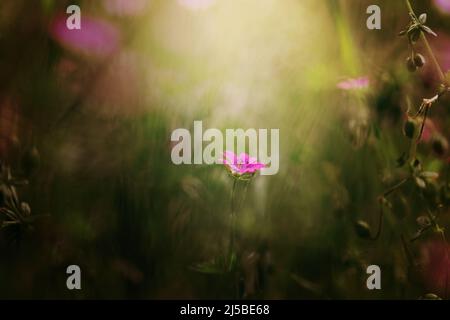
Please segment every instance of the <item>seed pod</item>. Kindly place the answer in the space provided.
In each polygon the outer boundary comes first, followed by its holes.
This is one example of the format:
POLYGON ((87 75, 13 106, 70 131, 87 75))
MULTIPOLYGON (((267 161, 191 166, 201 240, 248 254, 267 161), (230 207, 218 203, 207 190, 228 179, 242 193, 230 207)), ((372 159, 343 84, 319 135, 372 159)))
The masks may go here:
POLYGON ((435 153, 439 156, 443 156, 447 153, 448 149, 448 142, 446 138, 442 136, 438 136, 434 138, 433 139, 432 144, 432 148, 435 153))
POLYGON ((38 151, 36 147, 31 147, 33 148, 28 149, 23 156, 22 161, 22 168, 25 174, 28 176, 35 172, 35 170, 39 167, 40 161, 40 156, 38 151))
POLYGON ((408 139, 413 139, 415 135, 417 127, 417 122, 411 118, 407 118, 409 119, 405 122, 403 129, 403 131, 406 137, 410 138, 408 139))
POLYGON ((411 72, 415 72, 417 68, 417 67, 414 61, 411 57, 408 57, 406 61, 406 66, 408 71, 411 72))
POLYGON ((411 165, 414 169, 419 170, 421 170, 421 163, 419 159, 416 158, 411 161, 411 165))
POLYGON ((419 68, 423 67, 426 61, 423 55, 419 54, 415 54, 414 58, 414 62, 415 66, 419 68))
POLYGON ((371 237, 370 227, 367 222, 366 222, 362 220, 358 220, 354 225, 356 234, 361 238, 366 239, 370 239, 371 237))

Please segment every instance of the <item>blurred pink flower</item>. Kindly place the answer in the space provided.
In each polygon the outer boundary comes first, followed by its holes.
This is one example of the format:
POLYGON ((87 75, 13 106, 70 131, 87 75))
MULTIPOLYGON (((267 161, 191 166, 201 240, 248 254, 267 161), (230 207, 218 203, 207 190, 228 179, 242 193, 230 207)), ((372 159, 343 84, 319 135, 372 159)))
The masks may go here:
MULTIPOLYGON (((443 71, 446 72, 450 69, 450 39, 449 35, 442 30, 437 30, 439 37, 429 37, 429 41, 431 46, 438 61, 443 71)), ((424 67, 424 72, 422 73, 422 77, 425 85, 429 87, 435 85, 435 82, 440 82, 439 76, 433 63, 426 63, 424 67)), ((428 56, 428 61, 432 61, 429 58, 428 56)))
POLYGON ((421 141, 426 142, 430 142, 432 137, 438 132, 438 131, 434 123, 431 119, 426 119, 423 130, 421 138, 421 141))
POLYGON ((184 6, 194 10, 204 9, 210 6, 215 0, 178 0, 179 3, 184 6))
POLYGON ((66 25, 67 16, 61 15, 55 18, 52 23, 50 28, 50 32, 53 38, 67 49, 91 56, 104 57, 113 53, 119 48, 119 32, 112 24, 106 21, 96 18, 89 17, 85 15, 82 16, 81 25, 81 29, 69 30, 66 25))
POLYGON ((369 85, 369 78, 365 76, 357 78, 351 78, 341 81, 337 84, 337 87, 343 90, 347 90, 360 89, 367 88, 369 85))
POLYGON ((103 3, 106 9, 109 13, 114 14, 120 16, 133 16, 138 15, 144 11, 149 1, 147 0, 104 0, 103 3))
POLYGON ((449 292, 444 292, 448 289, 450 289, 450 261, 448 256, 450 248, 448 244, 439 240, 432 240, 422 245, 420 255, 420 264, 422 268, 424 283, 428 290, 429 291, 437 294, 444 298, 448 297, 449 292))
MULTIPOLYGON (((123 50, 109 59, 108 64, 97 77, 95 81, 90 80, 93 91, 91 95, 87 98, 89 102, 89 107, 93 113, 100 114, 106 117, 127 116, 134 116, 144 111, 147 105, 141 103, 143 90, 140 65, 144 64, 142 58, 136 52, 123 50)), ((86 78, 85 81, 90 81, 86 78)))
POLYGON ((224 156, 223 162, 226 167, 232 174, 237 176, 241 176, 245 174, 254 174, 258 170, 265 167, 264 163, 259 163, 256 158, 252 157, 245 153, 242 153, 238 156, 230 151, 225 151, 224 156))
POLYGON ((434 0, 434 3, 437 8, 442 12, 445 13, 450 14, 450 1, 448 0, 434 0))

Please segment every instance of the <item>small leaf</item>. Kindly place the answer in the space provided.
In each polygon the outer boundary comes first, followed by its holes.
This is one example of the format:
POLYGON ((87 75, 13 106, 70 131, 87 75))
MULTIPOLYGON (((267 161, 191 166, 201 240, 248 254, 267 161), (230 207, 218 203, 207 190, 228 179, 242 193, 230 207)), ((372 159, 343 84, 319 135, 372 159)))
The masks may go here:
POLYGON ((427 14, 425 13, 421 14, 419 17, 419 21, 421 24, 425 24, 427 19, 427 14))
POLYGON ((419 177, 415 177, 415 182, 418 187, 424 189, 426 188, 426 184, 424 180, 423 179, 419 177))
POLYGON ((420 173, 420 177, 426 179, 433 179, 433 180, 438 178, 439 176, 440 175, 436 172, 426 171, 420 173))
POLYGON ((432 35, 436 37, 437 37, 437 34, 430 28, 427 26, 424 25, 420 26, 420 29, 427 33, 432 35))
POLYGON ((406 35, 407 31, 408 30, 404 30, 400 31, 398 35, 401 36, 402 36, 406 35))

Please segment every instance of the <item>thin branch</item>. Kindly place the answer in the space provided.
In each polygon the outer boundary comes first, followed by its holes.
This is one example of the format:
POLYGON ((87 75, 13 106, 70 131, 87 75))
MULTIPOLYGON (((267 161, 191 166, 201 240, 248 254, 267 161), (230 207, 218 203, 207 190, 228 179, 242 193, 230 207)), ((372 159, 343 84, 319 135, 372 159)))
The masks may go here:
POLYGON ((403 179, 395 185, 393 186, 383 193, 383 197, 386 197, 395 191, 399 188, 405 183, 409 180, 409 177, 403 179))

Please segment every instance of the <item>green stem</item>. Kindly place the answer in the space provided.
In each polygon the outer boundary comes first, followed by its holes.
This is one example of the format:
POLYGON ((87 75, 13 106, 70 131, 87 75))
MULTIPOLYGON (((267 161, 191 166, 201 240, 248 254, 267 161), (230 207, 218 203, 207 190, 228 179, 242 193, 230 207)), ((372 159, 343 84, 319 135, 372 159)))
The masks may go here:
POLYGON ((383 217, 384 213, 383 211, 382 204, 378 205, 380 206, 379 216, 378 227, 377 231, 375 235, 372 239, 373 240, 377 240, 381 234, 382 227, 383 221, 383 217))
POLYGON ((420 141, 422 137, 425 125, 427 119, 428 113, 430 106, 428 105, 424 107, 426 108, 425 109, 423 118, 419 134, 416 140, 416 144, 418 144, 420 141))
POLYGON ((410 13, 411 13, 415 16, 414 10, 413 9, 409 0, 406 0, 406 4, 410 13))
POLYGON ((409 180, 409 177, 403 179, 395 185, 383 193, 383 197, 386 197, 395 191, 399 188, 405 183, 409 180))
POLYGON ((235 251, 234 246, 235 246, 236 222, 235 201, 236 188, 237 184, 237 179, 234 179, 233 184, 231 198, 231 208, 230 221, 231 219, 230 236, 229 249, 228 258, 229 260, 228 265, 231 270, 232 267, 233 259, 235 251))

